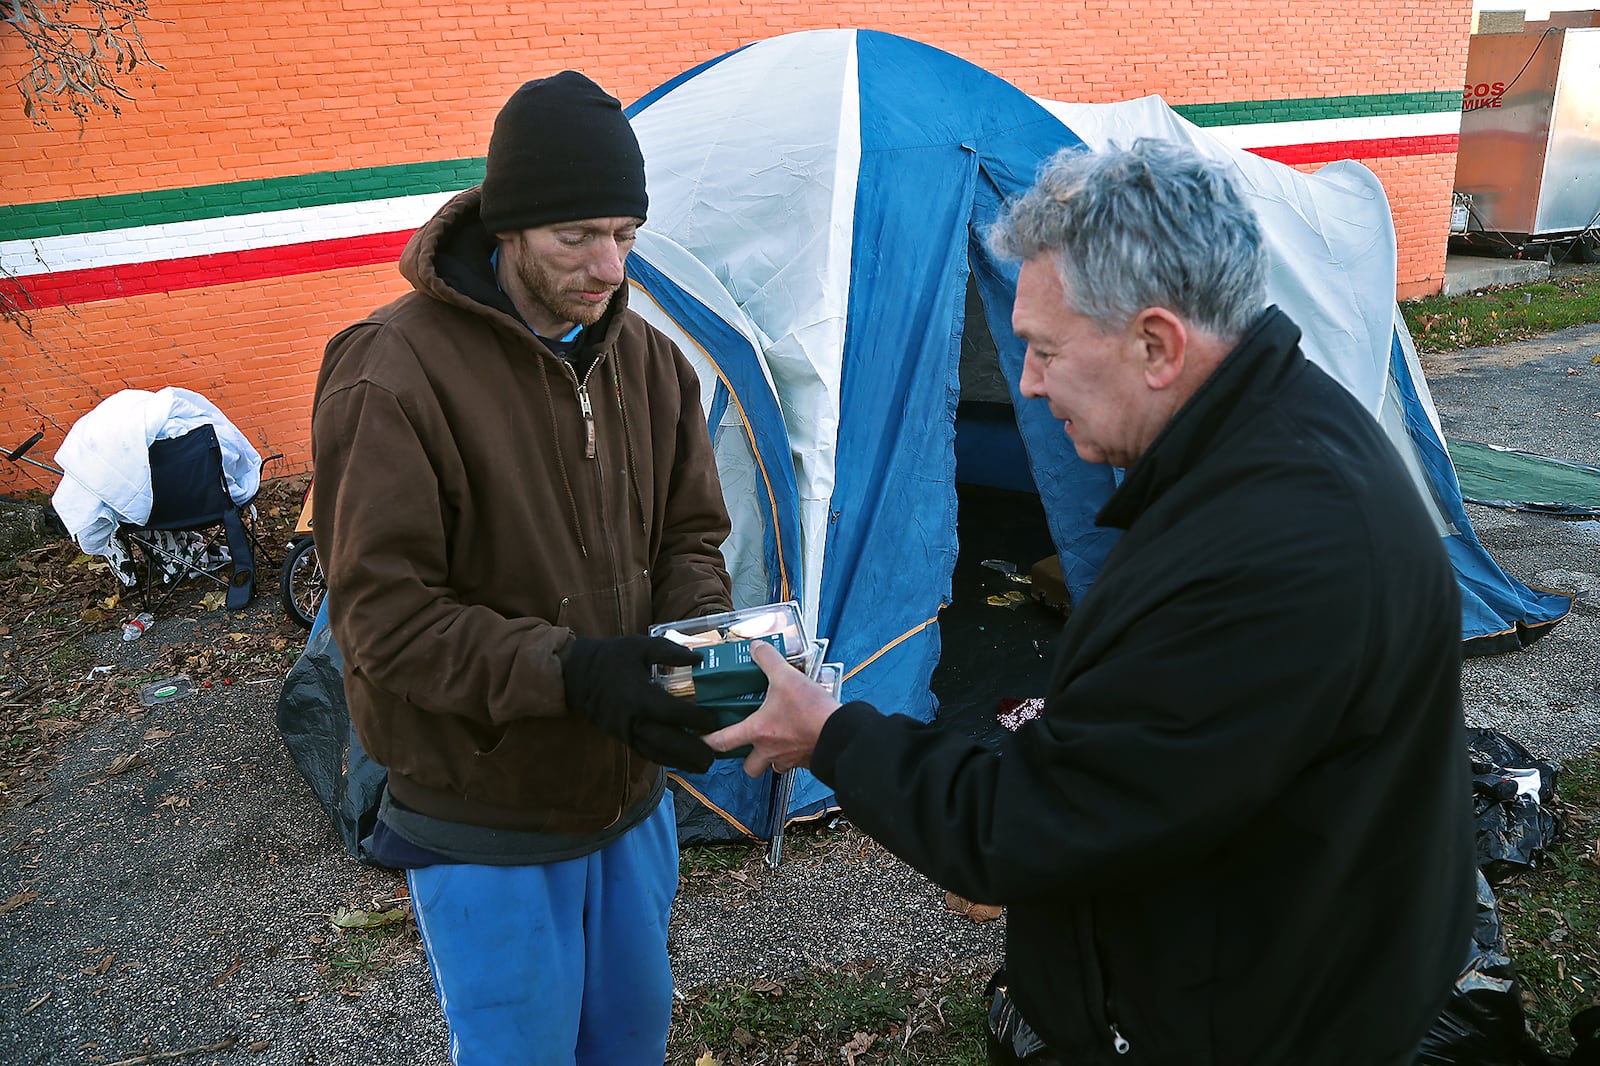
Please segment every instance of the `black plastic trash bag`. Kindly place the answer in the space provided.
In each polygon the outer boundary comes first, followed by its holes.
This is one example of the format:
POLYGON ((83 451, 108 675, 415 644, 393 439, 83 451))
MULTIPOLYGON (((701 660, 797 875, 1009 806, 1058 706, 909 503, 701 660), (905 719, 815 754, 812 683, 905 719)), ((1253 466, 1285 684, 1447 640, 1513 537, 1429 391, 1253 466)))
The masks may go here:
POLYGON ((1473 776, 1473 796, 1476 825, 1477 864, 1492 883, 1499 883, 1505 876, 1533 865, 1538 854, 1560 838, 1564 821, 1553 807, 1559 764, 1535 758, 1525 747, 1501 733, 1488 729, 1468 729, 1468 748, 1473 776), (1530 771, 1538 773, 1537 800, 1519 785, 1519 776, 1526 778, 1530 771))
POLYGON ((277 725, 293 760, 340 835, 347 853, 363 862, 373 863, 360 845, 373 829, 386 778, 386 770, 367 756, 351 724, 344 695, 341 656, 326 621, 327 600, 323 601, 303 654, 289 670, 277 704, 277 725))
POLYGON ((1469 957, 1441 1015, 1422 1042, 1415 1066, 1551 1066, 1553 1060, 1537 1046, 1527 1028, 1516 972, 1499 919, 1496 902, 1486 876, 1478 872, 1476 919, 1469 957))

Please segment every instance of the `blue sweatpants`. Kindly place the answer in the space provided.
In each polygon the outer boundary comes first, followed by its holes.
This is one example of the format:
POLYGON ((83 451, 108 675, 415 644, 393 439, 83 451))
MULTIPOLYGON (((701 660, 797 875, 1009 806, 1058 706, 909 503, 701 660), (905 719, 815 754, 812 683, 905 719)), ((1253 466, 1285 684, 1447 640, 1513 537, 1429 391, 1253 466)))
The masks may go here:
POLYGON ((664 1059, 672 1000, 672 981, 666 945, 669 916, 678 881, 678 852, 671 792, 650 817, 598 852, 576 859, 533 866, 437 865, 407 871, 415 916, 450 1033, 450 1061, 457 1066, 660 1066, 664 1059))

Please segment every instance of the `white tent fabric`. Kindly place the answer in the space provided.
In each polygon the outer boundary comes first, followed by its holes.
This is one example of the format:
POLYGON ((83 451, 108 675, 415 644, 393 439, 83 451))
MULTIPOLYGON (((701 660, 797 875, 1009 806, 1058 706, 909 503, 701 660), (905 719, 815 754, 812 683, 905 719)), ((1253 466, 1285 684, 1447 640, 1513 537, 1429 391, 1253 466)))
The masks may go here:
POLYGON ((688 79, 633 116, 633 125, 645 150, 651 207, 648 230, 669 238, 705 264, 764 337, 763 360, 775 385, 794 452, 805 559, 799 598, 808 626, 814 632, 840 408, 838 385, 851 286, 852 220, 859 164, 860 138, 854 31, 834 30, 778 37, 762 43, 755 61, 720 64, 716 77, 688 79))
MULTIPOLYGON (((714 357, 694 331, 694 323, 681 321, 646 288, 634 280, 630 289, 630 308, 672 339, 694 362, 700 377, 703 407, 711 418, 719 409, 718 394, 727 395, 711 428, 725 503, 735 528, 742 532, 724 546, 725 561, 732 578, 735 602, 746 605, 763 603, 774 597, 788 599, 787 590, 774 582, 760 534, 768 521, 764 512, 768 495, 764 487, 760 459, 744 427, 749 421, 738 392, 721 366, 734 362, 735 354, 724 350, 714 357)), ((758 370, 767 392, 775 396, 776 386, 760 353, 771 344, 750 322, 721 283, 694 256, 658 231, 641 229, 634 252, 667 274, 686 294, 731 328, 748 349, 738 351, 739 361, 758 370)))
MULTIPOLYGON (((1429 479, 1417 459, 1391 388, 1393 371, 1389 360, 1371 356, 1387 351, 1394 330, 1406 330, 1394 299, 1397 250, 1389 205, 1381 182, 1365 167, 1350 161, 1334 162, 1310 175, 1233 147, 1180 116, 1155 95, 1124 102, 1094 105, 1038 100, 1095 151, 1142 137, 1153 137, 1184 144, 1233 168, 1250 204, 1261 218, 1269 254, 1268 300, 1288 310, 1303 331, 1302 350, 1360 400, 1394 439, 1442 534, 1450 530, 1427 487, 1429 479)), ((1443 434, 1429 398, 1425 410, 1441 440, 1443 434)), ((1420 367, 1413 367, 1415 380, 1422 380, 1420 367)))

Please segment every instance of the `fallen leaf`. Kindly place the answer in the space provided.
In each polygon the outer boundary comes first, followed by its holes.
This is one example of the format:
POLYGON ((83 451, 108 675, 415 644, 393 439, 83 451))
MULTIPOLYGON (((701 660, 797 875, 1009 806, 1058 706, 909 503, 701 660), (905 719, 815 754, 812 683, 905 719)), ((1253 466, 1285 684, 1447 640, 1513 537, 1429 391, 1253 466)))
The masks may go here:
POLYGON ((743 1048, 748 1048, 755 1043, 756 1039, 752 1034, 742 1027, 736 1027, 730 1035, 733 1040, 743 1048))
POLYGON ((841 1055, 845 1058, 849 1066, 855 1066, 856 1056, 865 1052, 876 1042, 876 1036, 865 1032, 856 1032, 852 1040, 840 1048, 841 1055))
POLYGON ((103 957, 100 962, 93 967, 82 969, 80 973, 87 976, 102 976, 108 971, 116 953, 114 952, 103 957))
POLYGON ((145 732, 144 739, 149 740, 163 740, 174 736, 174 732, 157 727, 153 727, 145 732))
POLYGON ((39 892, 31 890, 24 890, 13 895, 0 904, 0 914, 5 914, 39 898, 39 892))
POLYGON ((226 593, 223 589, 205 593, 201 599, 201 607, 207 611, 214 611, 224 607, 226 600, 226 593))
POLYGON ((332 925, 345 929, 372 928, 404 921, 408 916, 406 910, 399 908, 378 912, 359 909, 351 909, 341 906, 331 918, 332 925))
POLYGON ((716 1058, 712 1053, 708 1052, 698 1057, 695 1061, 695 1066, 720 1066, 720 1060, 716 1058))
POLYGON ((255 1041, 248 1045, 248 1050, 252 1053, 259 1053, 267 1049, 271 1041, 264 1039, 255 1041))
POLYGON ((80 621, 86 625, 97 625, 105 620, 109 616, 108 612, 97 607, 91 607, 81 610, 79 617, 80 621))
POLYGON ((965 916, 975 923, 982 924, 999 917, 1003 910, 1001 906, 972 902, 948 890, 945 895, 945 909, 965 916))
POLYGON ((149 765, 148 760, 138 753, 125 753, 116 757, 105 771, 108 775, 119 775, 134 769, 149 765))

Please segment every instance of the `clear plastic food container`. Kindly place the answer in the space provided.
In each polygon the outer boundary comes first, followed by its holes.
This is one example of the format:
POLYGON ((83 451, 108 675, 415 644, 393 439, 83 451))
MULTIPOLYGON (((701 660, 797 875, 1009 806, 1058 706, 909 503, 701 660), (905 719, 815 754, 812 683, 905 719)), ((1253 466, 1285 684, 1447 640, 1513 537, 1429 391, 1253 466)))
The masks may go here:
POLYGON ((655 668, 654 679, 675 695, 704 702, 733 699, 765 692, 765 676, 750 658, 750 643, 759 640, 772 644, 793 665, 809 674, 820 662, 827 643, 808 640, 797 603, 785 601, 651 626, 647 632, 701 652, 704 660, 699 666, 655 668))

